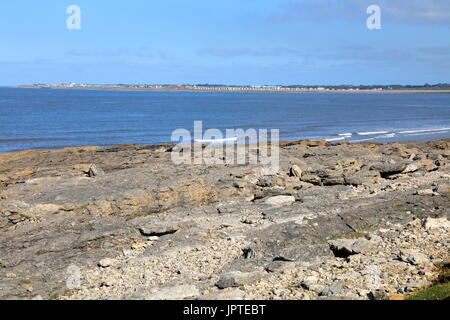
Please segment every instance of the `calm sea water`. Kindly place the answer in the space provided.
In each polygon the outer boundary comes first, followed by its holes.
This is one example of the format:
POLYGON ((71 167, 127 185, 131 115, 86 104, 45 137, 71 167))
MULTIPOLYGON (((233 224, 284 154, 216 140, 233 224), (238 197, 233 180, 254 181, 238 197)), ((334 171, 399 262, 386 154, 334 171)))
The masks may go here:
POLYGON ((343 94, 321 93, 218 93, 134 92, 0 88, 0 153, 29 149, 42 149, 89 145, 107 146, 121 144, 150 144, 162 142, 170 142, 172 131, 178 128, 185 128, 192 131, 194 120, 202 120, 204 129, 215 128, 223 130, 235 128, 280 129, 280 136, 282 140, 301 139, 328 139, 332 141, 390 141, 435 139, 450 136, 450 94, 343 94))

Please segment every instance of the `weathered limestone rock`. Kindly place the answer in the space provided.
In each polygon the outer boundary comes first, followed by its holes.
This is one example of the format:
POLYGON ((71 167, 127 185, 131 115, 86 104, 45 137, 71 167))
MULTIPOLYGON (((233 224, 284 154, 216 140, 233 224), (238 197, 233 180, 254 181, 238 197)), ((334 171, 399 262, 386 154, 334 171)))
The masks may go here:
POLYGON ((182 285, 178 286, 157 289, 159 292, 153 294, 148 297, 148 300, 179 300, 192 299, 198 297, 200 293, 197 287, 193 285, 182 285))
POLYGON ((437 169, 436 162, 436 161, 428 159, 424 159, 420 161, 421 168, 426 171, 433 171, 437 169))
POLYGON ((373 249, 374 243, 364 238, 357 239, 341 239, 329 241, 330 247, 336 255, 344 255, 342 256, 366 253, 373 249))
POLYGON ((139 226, 139 230, 143 235, 151 237, 154 236, 160 236, 168 234, 172 234, 176 232, 180 229, 179 225, 171 223, 158 223, 148 222, 139 226))
POLYGON ((319 282, 319 278, 316 276, 311 276, 307 277, 301 281, 300 286, 307 290, 313 291, 317 293, 319 293, 324 289, 323 286, 318 284, 319 282))
POLYGON ((296 201, 295 197, 291 196, 276 196, 274 197, 269 198, 264 202, 268 205, 273 206, 286 206, 291 204, 295 202, 296 201))
POLYGON ((272 176, 266 176, 262 177, 258 180, 257 185, 258 186, 265 188, 268 188, 273 187, 277 185, 277 179, 279 178, 272 176))
POLYGON ((269 272, 287 274, 294 272, 294 271, 296 267, 295 263, 286 261, 273 261, 267 266, 266 267, 266 271, 269 272))
POLYGON ((303 174, 301 178, 301 181, 309 183, 316 185, 320 185, 322 184, 322 180, 319 176, 311 174, 303 174))
POLYGON ((443 184, 439 184, 436 188, 436 192, 440 194, 446 194, 450 193, 450 186, 449 184, 441 183, 443 184))
POLYGON ((301 177, 303 172, 303 170, 297 165, 293 165, 290 170, 290 176, 295 177, 301 177))
POLYGON ((320 292, 320 296, 329 297, 334 296, 338 296, 344 293, 345 291, 343 282, 336 282, 329 286, 327 286, 320 292))
POLYGON ((243 291, 237 288, 226 288, 228 289, 219 290, 211 292, 208 294, 200 297, 201 300, 218 300, 231 301, 235 301, 242 300, 243 298, 243 291))
POLYGON ((222 275, 216 285, 218 288, 223 289, 233 287, 237 287, 248 284, 254 283, 258 281, 264 277, 264 273, 260 271, 248 272, 233 271, 233 272, 226 273, 222 275))
POLYGON ((371 166, 370 169, 373 170, 378 171, 381 175, 386 177, 404 172, 404 171, 407 167, 407 163, 403 162, 396 162, 392 163, 388 162, 381 162, 383 163, 378 163, 371 166))
POLYGON ((105 258, 100 261, 98 265, 103 268, 107 268, 111 266, 112 264, 112 259, 108 258, 105 258))
POLYGON ((343 185, 345 184, 345 178, 342 176, 337 176, 335 177, 328 177, 323 179, 323 185, 326 186, 343 185))
POLYGON ((74 148, 57 151, 36 151, 0 156, 0 299, 111 299, 124 297, 134 299, 196 299, 206 297, 213 299, 328 299, 346 298, 367 299, 373 292, 382 292, 391 297, 394 292, 411 293, 423 279, 434 280, 439 276, 433 264, 448 262, 450 195, 448 188, 450 169, 448 150, 450 141, 446 139, 439 142, 386 144, 353 144, 287 143, 281 148, 280 169, 275 173, 254 165, 173 165, 166 147, 129 145, 106 148, 74 148), (77 269, 82 279, 80 290, 67 290, 68 276, 76 280, 77 269), (88 177, 90 166, 85 163, 94 163, 109 174, 88 177), (381 171, 369 169, 379 163, 384 164, 381 171), (219 290, 215 284, 219 283, 229 289, 219 290), (416 190, 430 190, 424 194, 417 194, 416 190), (354 238, 367 233, 366 238, 354 238))
POLYGON ((90 166, 88 174, 90 177, 94 177, 101 176, 105 175, 105 172, 100 168, 94 164, 90 166))
POLYGON ((426 218, 423 222, 423 227, 428 230, 441 229, 443 229, 450 230, 450 221, 445 217, 436 219, 430 218, 426 218))
POLYGON ((414 265, 422 265, 427 263, 431 260, 426 255, 416 250, 412 249, 408 250, 402 250, 398 255, 398 259, 404 262, 414 265))
POLYGON ((418 171, 420 167, 421 166, 415 163, 410 163, 412 164, 408 164, 406 168, 403 171, 403 173, 410 173, 418 171))

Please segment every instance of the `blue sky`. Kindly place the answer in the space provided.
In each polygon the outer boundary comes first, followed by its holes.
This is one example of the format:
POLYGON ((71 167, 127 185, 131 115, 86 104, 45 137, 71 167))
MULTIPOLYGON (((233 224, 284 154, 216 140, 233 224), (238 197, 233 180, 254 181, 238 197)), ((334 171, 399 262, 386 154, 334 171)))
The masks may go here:
POLYGON ((350 84, 425 83, 450 82, 450 0, 229 0, 223 1, 201 0, 131 0, 127 1, 87 0, 20 0, 10 1, 4 0, 0 5, 0 85, 65 82, 106 83, 209 83, 232 84, 350 84), (372 4, 380 5, 382 15, 382 30, 367 30, 367 7, 372 4), (81 9, 82 30, 67 30, 66 25, 68 5, 78 5, 81 9))

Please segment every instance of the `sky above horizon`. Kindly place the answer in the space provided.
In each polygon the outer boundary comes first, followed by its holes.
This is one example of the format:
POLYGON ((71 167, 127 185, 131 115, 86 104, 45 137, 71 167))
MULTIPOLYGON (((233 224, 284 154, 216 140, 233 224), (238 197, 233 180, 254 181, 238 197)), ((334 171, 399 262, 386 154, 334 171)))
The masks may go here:
POLYGON ((67 82, 88 83, 131 83, 190 84, 201 83, 238 85, 313 84, 331 85, 348 84, 416 84, 450 82, 450 0, 232 0, 222 1, 200 0, 133 0, 129 1, 83 0, 22 0, 4 1, 0 4, 0 85, 67 82), (381 30, 369 30, 365 24, 369 15, 366 11, 369 5, 378 5, 381 9, 381 30), (65 26, 69 15, 65 10, 71 5, 78 5, 81 10, 81 30, 70 30, 65 26))

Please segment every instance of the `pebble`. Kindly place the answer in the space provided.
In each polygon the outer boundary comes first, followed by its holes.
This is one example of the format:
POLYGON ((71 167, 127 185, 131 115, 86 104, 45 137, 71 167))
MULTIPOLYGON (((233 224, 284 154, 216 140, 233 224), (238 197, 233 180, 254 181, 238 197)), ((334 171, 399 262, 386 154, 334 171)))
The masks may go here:
POLYGON ((107 268, 111 266, 112 264, 112 259, 108 258, 104 258, 106 259, 102 259, 98 264, 99 266, 103 268, 107 268))

